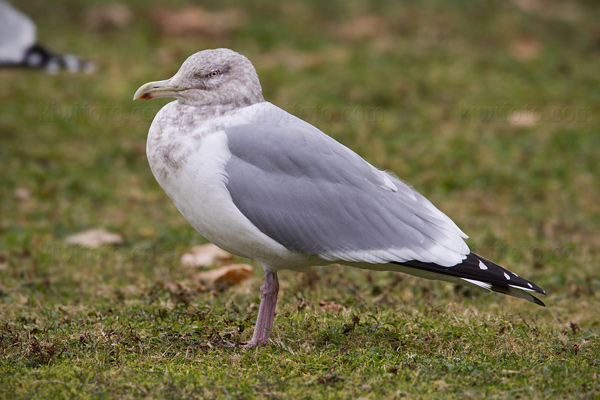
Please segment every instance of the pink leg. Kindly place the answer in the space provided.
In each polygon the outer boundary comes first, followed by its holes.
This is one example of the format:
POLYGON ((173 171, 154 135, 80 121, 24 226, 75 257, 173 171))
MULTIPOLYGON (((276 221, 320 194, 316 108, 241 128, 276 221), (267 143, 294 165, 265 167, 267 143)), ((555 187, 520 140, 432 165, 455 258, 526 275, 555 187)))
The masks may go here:
POLYGON ((261 300, 254 332, 251 340, 243 347, 252 347, 258 345, 265 345, 268 340, 269 334, 272 329, 279 287, 277 272, 265 270, 264 277, 264 281, 261 287, 261 300))

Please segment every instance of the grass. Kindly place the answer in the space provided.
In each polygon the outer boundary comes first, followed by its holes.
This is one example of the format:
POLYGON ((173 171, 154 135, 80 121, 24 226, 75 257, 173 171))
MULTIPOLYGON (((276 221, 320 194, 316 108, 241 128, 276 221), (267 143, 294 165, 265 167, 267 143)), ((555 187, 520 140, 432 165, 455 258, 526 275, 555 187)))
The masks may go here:
MULTIPOLYGON (((600 247, 598 203, 600 196, 600 81, 596 72, 600 55, 597 27, 598 5, 593 2, 456 2, 428 1, 416 3, 345 1, 291 3, 224 1, 215 10, 237 8, 244 16, 236 30, 207 35, 172 36, 161 31, 153 16, 160 2, 136 0, 126 3, 135 18, 120 29, 91 30, 86 15, 105 4, 99 1, 58 0, 54 2, 32 1, 20 6, 38 22, 40 40, 58 51, 78 53, 99 66, 95 75, 48 74, 18 70, 1 70, 0 165, 0 398, 366 398, 596 398, 600 395, 599 372, 600 247), (202 240, 187 224, 151 177, 143 149, 150 120, 166 101, 131 102, 132 93, 144 82, 170 77, 189 53, 212 47, 230 47, 249 56, 259 71, 266 99, 305 118, 380 167, 397 172, 454 219, 470 236, 469 247, 535 282, 549 292, 546 309, 515 299, 389 273, 373 273, 333 265, 303 274, 280 272, 281 290, 271 346, 253 349, 219 347, 223 340, 241 343, 250 338, 259 300, 260 266, 252 279, 233 287, 212 287, 193 280, 194 270, 179 264, 179 255, 202 240), (123 234, 122 246, 87 249, 64 245, 65 236, 95 226, 123 234)), ((174 0, 167 7, 176 9, 187 2, 174 0)))

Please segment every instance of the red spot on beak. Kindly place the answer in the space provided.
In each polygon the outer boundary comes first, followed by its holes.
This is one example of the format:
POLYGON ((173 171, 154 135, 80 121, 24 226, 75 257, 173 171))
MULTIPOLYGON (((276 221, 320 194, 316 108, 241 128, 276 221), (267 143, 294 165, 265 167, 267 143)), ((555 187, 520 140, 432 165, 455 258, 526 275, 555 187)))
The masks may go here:
POLYGON ((150 93, 146 93, 141 96, 141 99, 144 99, 149 100, 153 98, 153 97, 150 93))

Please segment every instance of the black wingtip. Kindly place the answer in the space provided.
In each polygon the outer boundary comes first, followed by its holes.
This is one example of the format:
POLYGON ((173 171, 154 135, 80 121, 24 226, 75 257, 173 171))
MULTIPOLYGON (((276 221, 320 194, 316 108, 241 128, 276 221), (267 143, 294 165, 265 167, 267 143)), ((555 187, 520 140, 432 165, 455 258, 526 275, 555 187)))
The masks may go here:
MULTIPOLYGON (((445 267, 435 264, 417 261, 401 262, 391 262, 397 264, 438 274, 445 276, 450 276, 466 280, 479 281, 479 282, 491 285, 490 290, 500 293, 524 299, 543 307, 547 307, 542 301, 532 295, 531 292, 546 295, 546 292, 542 288, 489 260, 474 253, 469 253, 462 263, 449 267, 445 267)), ((445 279, 441 277, 438 279, 445 279)))
POLYGON ((546 307, 545 303, 540 300, 534 296, 531 296, 533 300, 534 303, 540 306, 545 307, 546 307))

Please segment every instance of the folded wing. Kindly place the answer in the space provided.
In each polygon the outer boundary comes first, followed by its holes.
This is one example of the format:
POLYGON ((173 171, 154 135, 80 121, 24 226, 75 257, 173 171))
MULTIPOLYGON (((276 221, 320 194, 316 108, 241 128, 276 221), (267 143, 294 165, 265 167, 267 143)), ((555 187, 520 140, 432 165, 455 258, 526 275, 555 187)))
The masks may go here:
POLYGON ((355 153, 312 126, 290 115, 282 124, 248 124, 226 129, 231 157, 226 166, 228 180, 227 187, 235 204, 246 217, 265 234, 292 250, 334 261, 378 263, 399 262, 414 260, 446 266, 452 266, 462 261, 470 251, 462 238, 466 237, 454 223, 426 199, 400 180, 372 166, 355 153))

